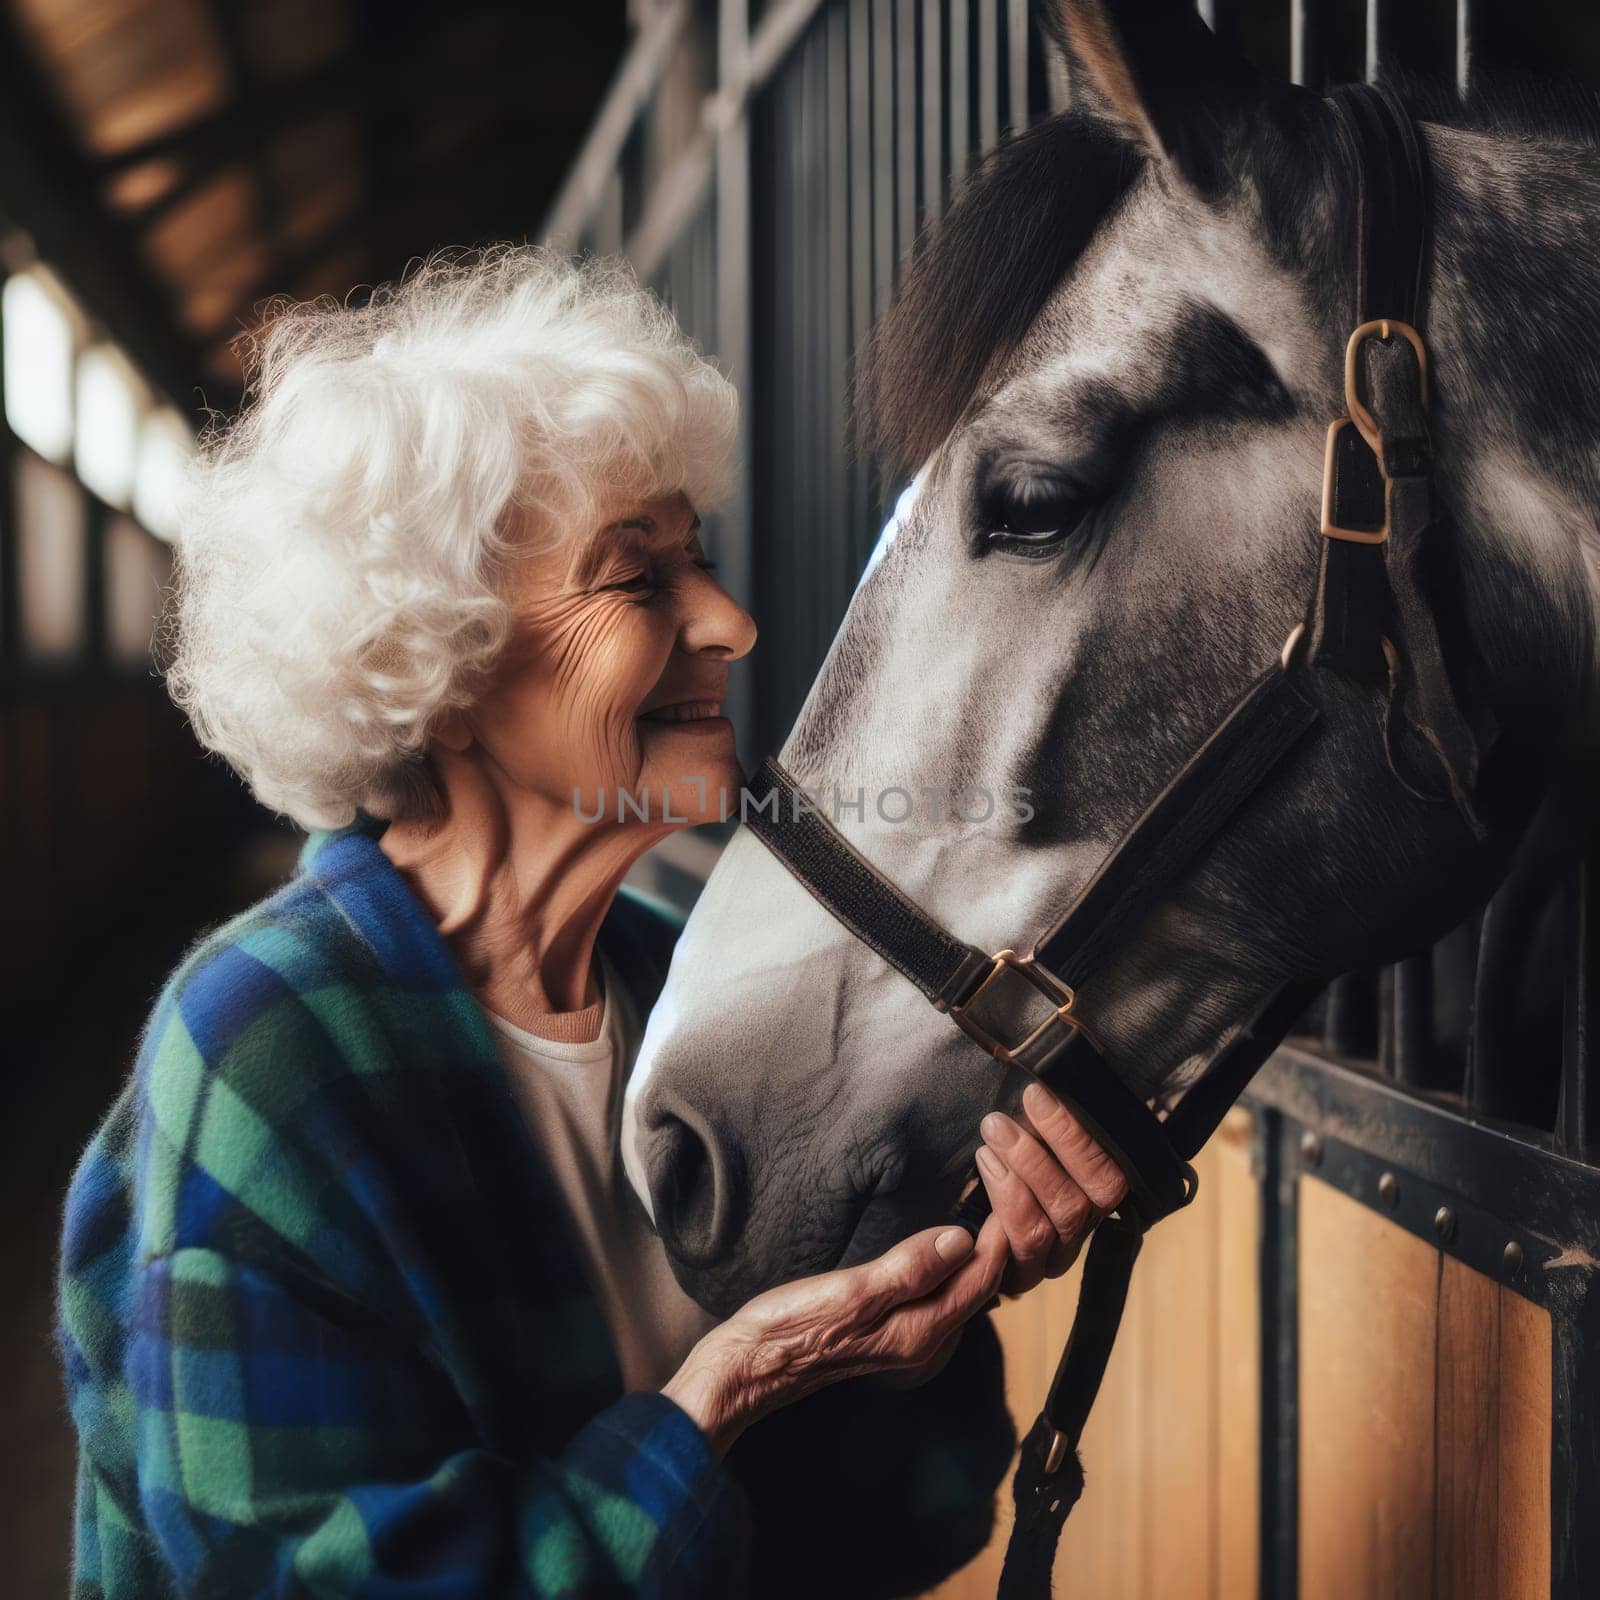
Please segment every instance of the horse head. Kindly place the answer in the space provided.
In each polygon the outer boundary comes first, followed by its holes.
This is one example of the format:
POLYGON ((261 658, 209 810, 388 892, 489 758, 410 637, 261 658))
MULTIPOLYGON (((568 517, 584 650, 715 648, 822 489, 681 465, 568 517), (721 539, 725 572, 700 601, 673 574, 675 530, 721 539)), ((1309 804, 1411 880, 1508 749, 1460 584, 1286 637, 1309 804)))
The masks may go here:
MULTIPOLYGON (((918 468, 780 757, 862 856, 959 937, 985 949, 1023 948, 1073 900, 1116 841, 1302 623, 1318 576, 1325 431, 1343 409, 1343 350, 1350 331, 1356 194, 1330 105, 1233 60, 1186 6, 1059 0, 1053 21, 1081 105, 1004 144, 915 257, 858 380, 863 429, 881 456, 918 468)), ((1438 518, 1421 575, 1456 699, 1483 737, 1474 826, 1416 774, 1418 732, 1394 732, 1394 685, 1316 672, 1319 724, 1076 995, 1112 1068, 1143 1097, 1188 1082, 1283 984, 1409 954, 1456 923, 1500 881, 1539 796, 1588 738, 1595 649, 1593 547, 1600 336, 1591 231, 1600 206, 1591 148, 1568 138, 1432 118, 1418 108, 1435 189, 1426 295, 1438 518)), ((747 828, 723 854, 685 931, 629 1089, 624 1155, 687 1289, 722 1311, 771 1283, 869 1254, 940 1214, 1005 1073, 814 901, 747 828)))

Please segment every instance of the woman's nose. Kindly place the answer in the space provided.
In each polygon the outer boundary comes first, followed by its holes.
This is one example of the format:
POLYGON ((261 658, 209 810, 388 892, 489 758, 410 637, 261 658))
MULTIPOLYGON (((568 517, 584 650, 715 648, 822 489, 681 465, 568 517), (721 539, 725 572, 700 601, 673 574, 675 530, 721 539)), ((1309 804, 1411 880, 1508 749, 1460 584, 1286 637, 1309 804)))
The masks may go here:
POLYGON ((756 625, 748 613, 707 573, 696 568, 696 579, 685 588, 678 645, 687 653, 710 655, 726 659, 738 659, 749 652, 757 637, 756 625))

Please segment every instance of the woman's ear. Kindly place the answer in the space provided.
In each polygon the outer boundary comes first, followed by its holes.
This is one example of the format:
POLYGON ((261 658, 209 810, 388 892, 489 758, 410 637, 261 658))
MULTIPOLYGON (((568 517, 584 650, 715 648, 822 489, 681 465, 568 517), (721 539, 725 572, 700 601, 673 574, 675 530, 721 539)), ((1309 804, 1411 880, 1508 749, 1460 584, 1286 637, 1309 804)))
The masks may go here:
POLYGON ((1267 93, 1263 80, 1245 60, 1223 45, 1200 18, 1191 0, 1047 0, 1042 18, 1067 64, 1074 104, 1114 125, 1151 156, 1173 168, 1203 193, 1213 193, 1222 179, 1220 137, 1225 122, 1243 118, 1267 93))
POLYGON ((460 709, 452 709, 444 714, 433 723, 429 730, 430 737, 445 748, 458 754, 464 752, 472 743, 474 737, 467 714, 460 709))

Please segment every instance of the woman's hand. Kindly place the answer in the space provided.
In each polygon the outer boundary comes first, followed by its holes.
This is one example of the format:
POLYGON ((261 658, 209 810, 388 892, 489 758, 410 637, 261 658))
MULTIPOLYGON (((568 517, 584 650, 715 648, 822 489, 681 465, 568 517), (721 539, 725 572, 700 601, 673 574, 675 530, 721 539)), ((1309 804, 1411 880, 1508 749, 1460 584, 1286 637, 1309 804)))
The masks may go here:
POLYGON ((975 1241, 963 1228, 948 1225, 915 1233, 873 1261, 799 1280, 756 1297, 701 1339, 663 1391, 700 1426, 720 1456, 754 1420, 827 1384, 871 1373, 903 1373, 930 1366, 946 1357, 963 1324, 993 1299, 1008 1260, 1007 1235, 998 1216, 989 1218, 975 1241))
POLYGON ((977 1164, 996 1217, 1005 1231, 1011 1259, 1000 1284, 1005 1293, 1023 1293, 1046 1277, 1055 1278, 1070 1269, 1092 1227, 1121 1201, 1128 1187, 1118 1167, 1085 1130, 1070 1110, 1040 1083, 1026 1089, 1022 1104, 1031 1128, 995 1111, 980 1124, 984 1142, 976 1153, 977 1164))

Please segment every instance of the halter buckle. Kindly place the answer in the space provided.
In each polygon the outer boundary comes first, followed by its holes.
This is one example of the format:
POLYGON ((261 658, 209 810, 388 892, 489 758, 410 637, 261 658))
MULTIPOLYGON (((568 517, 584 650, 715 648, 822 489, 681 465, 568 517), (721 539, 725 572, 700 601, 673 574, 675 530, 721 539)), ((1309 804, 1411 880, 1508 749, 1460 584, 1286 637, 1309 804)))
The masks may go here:
POLYGON ((1326 438, 1321 522, 1322 537, 1362 545, 1381 545, 1389 540, 1387 513, 1381 526, 1374 528, 1357 528, 1335 522, 1335 508, 1338 502, 1339 448, 1341 437, 1345 430, 1360 427, 1349 417, 1343 417, 1330 424, 1326 438))
POLYGON ((1099 1046, 1075 1015, 1075 992, 1054 973, 1037 963, 1032 955, 1020 956, 1009 948, 995 952, 990 969, 965 999, 948 1007, 948 1013, 958 1026, 995 1059, 1005 1065, 1015 1065, 1018 1057, 1051 1028, 1062 1025, 1083 1034, 1098 1051, 1099 1046), (1054 1011, 1033 1028, 1021 1041, 1007 1046, 966 1013, 990 984, 1005 971, 1014 972, 1056 1005, 1054 1011))
POLYGON ((1362 347, 1371 339, 1386 341, 1398 337, 1410 344, 1416 356, 1419 406, 1426 410, 1428 390, 1428 367, 1426 347, 1414 327, 1387 317, 1364 322, 1352 332, 1345 348, 1344 397, 1348 414, 1331 423, 1326 436, 1321 525, 1322 536, 1355 544, 1382 545, 1390 538, 1386 503, 1381 525, 1356 527, 1335 520, 1339 498, 1340 449, 1346 429, 1355 429, 1375 459, 1380 477, 1386 477, 1383 431, 1361 394, 1359 357, 1362 347))
POLYGON ((1360 394, 1359 354, 1363 345, 1373 337, 1386 342, 1392 337, 1399 336, 1411 345, 1417 359, 1420 404, 1426 410, 1428 398, 1428 362, 1426 348, 1419 334, 1410 324, 1391 318, 1380 318, 1361 323, 1350 335, 1345 352, 1344 393, 1347 412, 1375 455, 1382 459, 1382 433, 1377 421, 1360 394))

